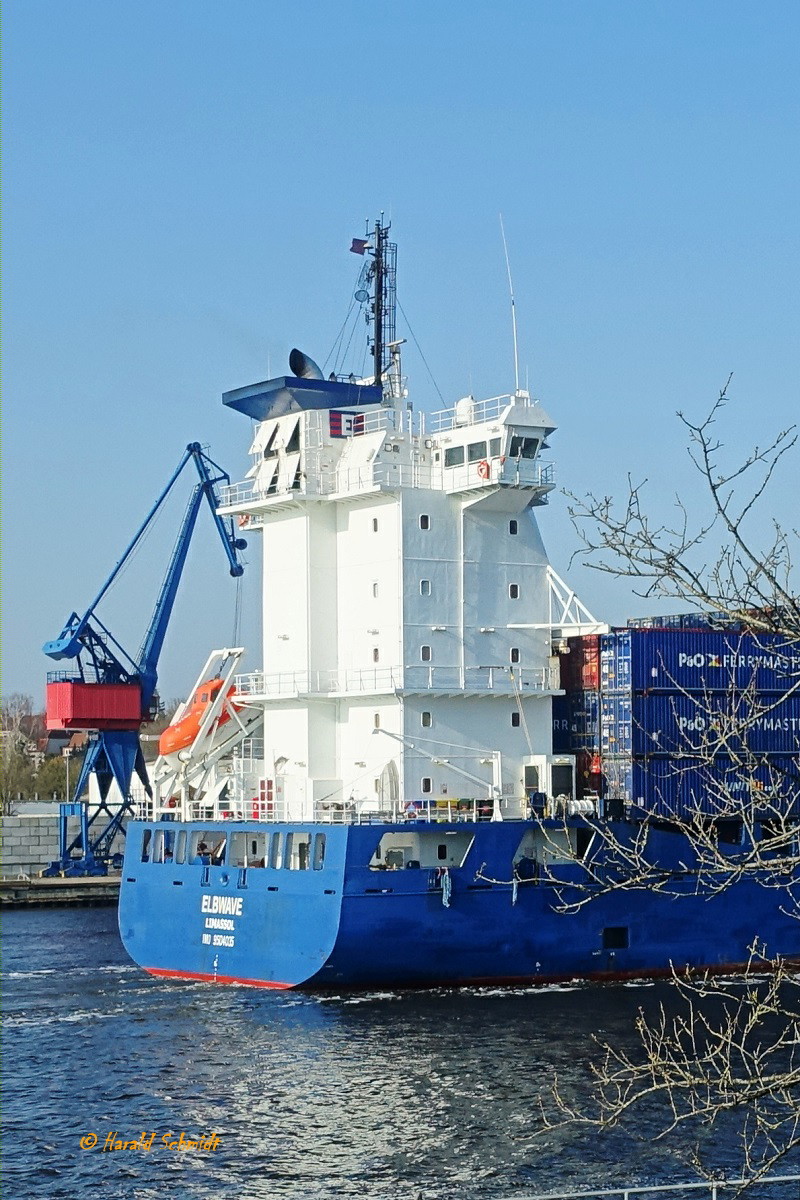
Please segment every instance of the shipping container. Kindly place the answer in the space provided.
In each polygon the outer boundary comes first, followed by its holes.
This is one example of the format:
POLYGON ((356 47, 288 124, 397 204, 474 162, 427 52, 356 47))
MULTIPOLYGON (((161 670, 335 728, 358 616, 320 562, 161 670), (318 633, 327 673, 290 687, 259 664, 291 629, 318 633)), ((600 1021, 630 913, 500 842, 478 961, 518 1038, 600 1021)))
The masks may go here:
POLYGON ((664 629, 741 631, 743 626, 741 621, 730 618, 726 613, 720 611, 708 613, 694 613, 674 614, 652 617, 628 618, 627 627, 633 629, 664 629))
POLYGON ((602 691, 679 691, 696 692, 751 688, 761 691, 780 692, 800 682, 800 646, 777 635, 756 636, 731 632, 672 630, 666 629, 622 629, 600 638, 600 674, 602 691))
POLYGON ((709 692, 692 694, 676 693, 625 694, 603 696, 601 746, 603 754, 630 753, 634 755, 689 753, 737 753, 743 750, 771 754, 792 754, 800 749, 800 695, 795 693, 787 697, 773 693, 761 693, 757 696, 732 692, 709 692))
POLYGON ((697 812, 712 816, 734 816, 745 811, 767 813, 773 805, 783 812, 796 811, 800 806, 800 765, 797 756, 776 755, 767 757, 747 767, 728 757, 719 756, 709 763, 693 758, 634 758, 630 756, 603 759, 603 794, 607 800, 621 800, 634 817, 639 812, 661 817, 685 817, 697 812))
POLYGON ((571 697, 566 695, 552 697, 552 753, 557 754, 565 754, 570 753, 571 745, 571 697))
POLYGON ((586 635, 567 638, 567 649, 559 654, 561 678, 561 686, 568 692, 587 690, 598 690, 600 685, 599 664, 600 640, 599 635, 586 635))
POLYGON ((553 753, 575 753, 582 750, 595 754, 600 751, 600 694, 596 691, 578 691, 562 697, 554 697, 552 713, 553 725, 553 753))
POLYGON ((86 683, 78 681, 47 682, 46 689, 46 724, 48 729, 79 730, 137 730, 141 723, 141 690, 138 684, 112 684, 86 683))

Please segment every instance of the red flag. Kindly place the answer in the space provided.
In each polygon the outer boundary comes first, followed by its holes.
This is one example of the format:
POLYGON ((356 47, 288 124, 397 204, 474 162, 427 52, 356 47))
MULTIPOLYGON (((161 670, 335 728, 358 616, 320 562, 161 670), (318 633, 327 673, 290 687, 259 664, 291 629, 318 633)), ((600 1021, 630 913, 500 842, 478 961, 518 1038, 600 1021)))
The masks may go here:
POLYGON ((364 255, 366 249, 369 244, 367 240, 353 238, 350 251, 357 254, 364 255))

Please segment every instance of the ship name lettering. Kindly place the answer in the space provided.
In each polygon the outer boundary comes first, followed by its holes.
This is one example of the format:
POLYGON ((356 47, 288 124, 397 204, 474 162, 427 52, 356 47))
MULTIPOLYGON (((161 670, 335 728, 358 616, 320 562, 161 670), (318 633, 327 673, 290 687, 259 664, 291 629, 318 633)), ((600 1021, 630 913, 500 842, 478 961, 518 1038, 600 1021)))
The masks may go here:
POLYGON ((201 912, 231 916, 242 916, 243 898, 217 895, 204 895, 201 900, 201 912))

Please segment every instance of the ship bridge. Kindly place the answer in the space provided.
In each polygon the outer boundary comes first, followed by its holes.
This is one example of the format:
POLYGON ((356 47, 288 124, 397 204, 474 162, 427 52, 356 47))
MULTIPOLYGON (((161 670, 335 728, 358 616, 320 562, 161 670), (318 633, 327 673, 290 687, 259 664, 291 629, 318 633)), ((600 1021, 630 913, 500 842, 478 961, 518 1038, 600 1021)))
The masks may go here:
POLYGON ((433 414, 415 413, 403 401, 381 406, 295 410, 259 422, 251 448, 252 465, 245 479, 222 490, 221 512, 239 516, 242 524, 252 527, 262 523, 264 511, 291 504, 415 488, 437 490, 454 495, 512 488, 525 493, 526 505, 543 505, 555 484, 554 465, 540 457, 555 426, 539 404, 524 392, 477 401, 467 396, 451 408, 433 414))

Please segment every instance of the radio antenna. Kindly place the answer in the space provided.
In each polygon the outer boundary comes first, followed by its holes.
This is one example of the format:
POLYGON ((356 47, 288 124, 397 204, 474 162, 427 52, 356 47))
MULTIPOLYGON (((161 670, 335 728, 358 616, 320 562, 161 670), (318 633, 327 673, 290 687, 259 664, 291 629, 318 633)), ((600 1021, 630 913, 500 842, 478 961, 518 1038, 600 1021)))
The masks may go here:
POLYGON ((509 286, 511 305, 512 327, 514 355, 515 385, 515 394, 519 394, 519 373, 518 350, 516 316, 512 277, 510 269, 510 265, 502 213, 499 215, 509 286))

